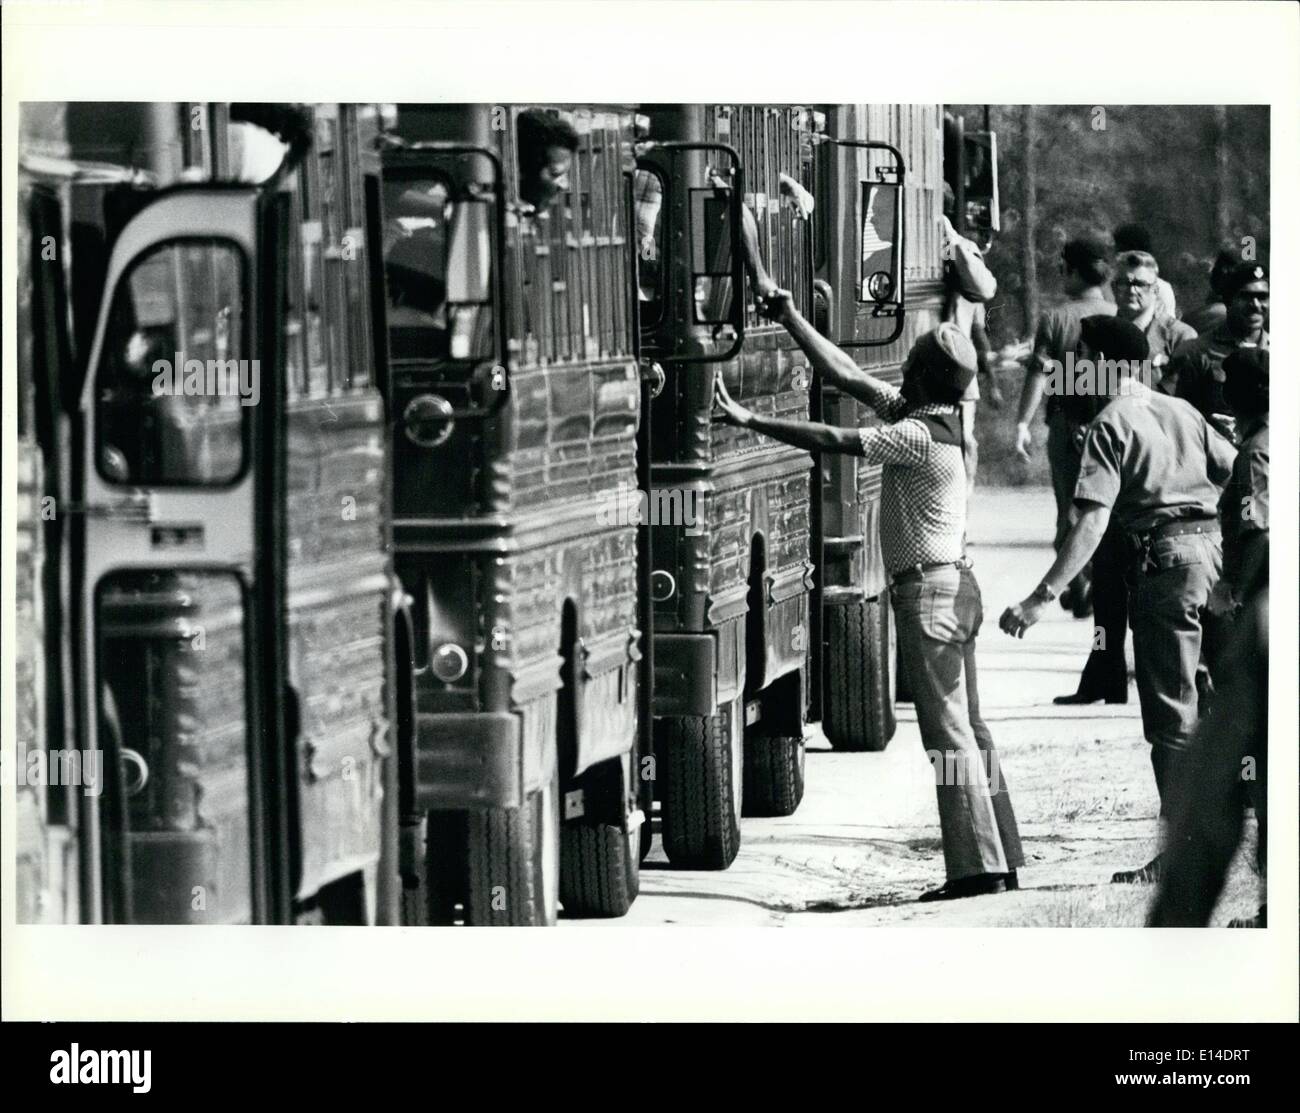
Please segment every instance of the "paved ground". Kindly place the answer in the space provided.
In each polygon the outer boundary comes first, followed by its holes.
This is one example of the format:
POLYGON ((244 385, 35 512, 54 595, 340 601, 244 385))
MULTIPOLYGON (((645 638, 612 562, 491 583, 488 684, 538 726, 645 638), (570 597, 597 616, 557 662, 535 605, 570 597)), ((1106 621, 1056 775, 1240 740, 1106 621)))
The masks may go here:
MULTIPOLYGON (((658 838, 642 872, 642 892, 628 918, 617 921, 586 921, 582 926, 683 924, 845 926, 913 924, 1079 926, 1140 925, 1151 887, 1110 886, 1113 869, 1141 864, 1154 848, 1157 800, 1133 688, 1128 706, 1053 707, 1050 697, 1074 689, 1093 628, 1058 609, 1019 642, 997 630, 998 614, 1032 589, 1051 562, 1052 499, 1045 489, 978 490, 970 530, 971 551, 987 611, 978 646, 982 707, 999 746, 1028 857, 1020 892, 937 904, 916 905, 916 895, 944 880, 932 775, 910 705, 900 705, 897 735, 882 754, 836 754, 819 738, 807 756, 807 793, 796 815, 782 819, 745 819, 739 856, 727 872, 688 872, 669 869, 658 838)), ((1215 922, 1254 911, 1258 885, 1242 852, 1215 922)))

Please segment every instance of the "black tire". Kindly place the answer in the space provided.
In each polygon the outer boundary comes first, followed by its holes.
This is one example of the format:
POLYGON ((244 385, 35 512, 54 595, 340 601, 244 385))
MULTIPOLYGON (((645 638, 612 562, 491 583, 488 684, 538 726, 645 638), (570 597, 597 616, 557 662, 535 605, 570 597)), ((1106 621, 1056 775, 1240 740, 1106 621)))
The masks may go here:
POLYGON ((741 736, 741 705, 739 700, 707 717, 687 716, 660 720, 662 746, 657 738, 655 749, 661 771, 663 791, 661 801, 662 839, 668 859, 675 867, 693 869, 726 869, 734 859, 739 849, 743 772, 743 744, 741 736))
POLYGON ((614 824, 592 823, 573 823, 564 825, 561 834, 561 850, 560 897, 566 916, 577 918, 617 918, 626 915, 639 892, 640 870, 640 840, 638 831, 626 832, 614 824))
POLYGON ((890 675, 889 606, 882 598, 827 607, 827 651, 824 731, 834 750, 847 752, 882 751, 893 737, 896 727, 890 675))
POLYGON ((469 814, 462 811, 435 811, 428 814, 426 825, 425 871, 418 890, 403 889, 404 923, 418 922, 407 913, 420 904, 420 923, 436 926, 445 926, 467 921, 464 907, 468 898, 467 849, 469 814))
POLYGON ((745 738, 743 815, 748 816, 778 817, 794 814, 802 799, 805 785, 804 766, 805 753, 803 739, 799 737, 769 737, 758 736, 745 738))
POLYGON ((427 896, 422 883, 407 884, 403 882, 400 895, 401 926, 426 926, 430 923, 428 919, 427 896))
POLYGON ((558 915, 559 833, 558 775, 546 789, 533 791, 520 808, 497 808, 468 812, 431 812, 425 885, 427 922, 436 925, 462 923, 468 926, 551 926, 558 915))

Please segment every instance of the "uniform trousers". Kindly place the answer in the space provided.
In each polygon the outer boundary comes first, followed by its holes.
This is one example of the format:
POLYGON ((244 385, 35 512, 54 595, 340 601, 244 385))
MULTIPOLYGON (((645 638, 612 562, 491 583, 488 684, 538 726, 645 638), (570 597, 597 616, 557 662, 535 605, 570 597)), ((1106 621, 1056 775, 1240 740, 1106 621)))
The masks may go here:
POLYGON ((934 767, 947 879, 954 880, 975 875, 1003 873, 1023 866, 1024 856, 1006 782, 991 734, 980 713, 974 643, 984 616, 978 584, 969 568, 946 566, 894 583, 890 588, 897 628, 900 663, 907 671, 923 743, 934 767))
MULTIPOLYGON (((1072 512, 1074 491, 1077 483, 1080 464, 1080 455, 1075 436, 1079 425, 1058 408, 1047 418, 1047 455, 1056 507, 1054 547, 1058 552, 1073 522, 1072 512)), ((1071 592, 1086 591, 1091 579, 1090 571, 1086 566, 1069 584, 1071 592)))
POLYGON ((1261 875, 1265 872, 1267 839, 1268 655, 1268 592, 1266 588, 1245 603, 1232 631, 1213 708, 1198 728, 1174 788, 1162 886, 1148 921, 1151 926, 1204 926, 1209 922, 1242 835, 1244 807, 1253 806, 1258 824, 1257 860, 1261 875))
POLYGON ((1123 701, 1127 695, 1128 677, 1125 653, 1129 622, 1128 595, 1124 579, 1126 559, 1123 530, 1113 523, 1107 530, 1093 555, 1091 568, 1094 629, 1093 646, 1080 679, 1078 691, 1088 696, 1123 701))
POLYGON ((1196 729, 1199 713, 1197 673, 1202 653, 1203 630, 1202 611, 1222 569, 1221 541, 1216 527, 1214 531, 1156 539, 1144 555, 1130 559, 1127 574, 1130 622, 1133 630, 1136 674, 1144 734, 1152 747, 1151 758, 1161 802, 1161 816, 1168 815, 1170 789, 1179 762, 1196 729))

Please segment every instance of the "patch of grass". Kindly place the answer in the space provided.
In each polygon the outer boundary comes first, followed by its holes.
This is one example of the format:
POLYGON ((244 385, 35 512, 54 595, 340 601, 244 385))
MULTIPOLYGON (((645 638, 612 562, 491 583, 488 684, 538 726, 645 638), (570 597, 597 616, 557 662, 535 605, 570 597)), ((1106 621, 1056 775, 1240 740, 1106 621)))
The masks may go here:
MULTIPOLYGON (((1001 920, 994 926, 1050 927, 1142 927, 1157 890, 1154 885, 1115 885, 1104 883, 1061 891, 1037 892, 1027 889, 1015 916, 1001 920)), ((1224 928, 1232 918, 1254 915, 1262 898, 1263 886, 1253 867, 1258 830, 1252 818, 1248 824, 1238 851, 1230 867, 1223 891, 1211 919, 1210 926, 1224 928)))
POLYGON ((1003 921, 996 926, 1046 927, 1140 927, 1144 924, 1148 905, 1155 889, 1151 886, 1117 886, 1107 885, 1051 894, 1047 900, 1038 901, 1026 908, 1017 917, 1003 921))
POLYGON ((1045 810, 1046 814, 1043 821, 1050 824, 1059 822, 1072 823, 1082 819, 1110 819, 1127 818, 1133 816, 1135 809, 1132 801, 1110 792, 1090 793, 1072 785, 1066 785, 1051 793, 1045 810))

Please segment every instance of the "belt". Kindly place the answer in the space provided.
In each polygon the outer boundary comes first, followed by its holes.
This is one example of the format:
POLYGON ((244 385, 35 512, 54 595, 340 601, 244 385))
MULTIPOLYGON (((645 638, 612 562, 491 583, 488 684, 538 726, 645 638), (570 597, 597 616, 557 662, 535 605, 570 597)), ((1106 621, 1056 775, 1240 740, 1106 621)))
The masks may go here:
POLYGON ((920 577, 926 572, 950 568, 964 570, 972 568, 972 563, 967 556, 955 561, 920 563, 909 566, 891 575, 891 585, 909 581, 920 577))
POLYGON ((1204 517, 1193 519, 1177 519, 1140 531, 1135 531, 1130 535, 1137 539, 1153 541, 1166 538, 1192 534, 1220 534, 1220 523, 1216 517, 1204 517))
POLYGON ((1201 535, 1217 537, 1220 533, 1220 525, 1217 518, 1204 517, 1193 519, 1178 519, 1166 522, 1141 532, 1131 532, 1127 534, 1128 559, 1138 572, 1158 571, 1160 566, 1152 551, 1154 546, 1159 540, 1186 535, 1201 535))

